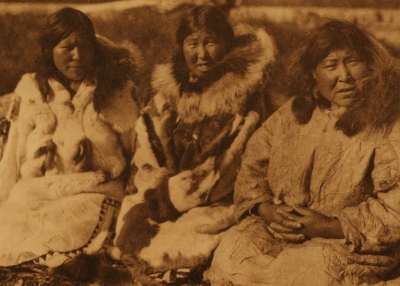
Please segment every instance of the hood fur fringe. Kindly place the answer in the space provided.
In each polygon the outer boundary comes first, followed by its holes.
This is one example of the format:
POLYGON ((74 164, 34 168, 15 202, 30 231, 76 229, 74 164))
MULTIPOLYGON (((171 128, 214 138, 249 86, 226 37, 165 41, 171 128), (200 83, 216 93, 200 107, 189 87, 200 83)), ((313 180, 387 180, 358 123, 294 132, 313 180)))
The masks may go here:
POLYGON ((255 30, 251 27, 246 25, 240 25, 235 28, 235 41, 232 49, 217 66, 212 76, 218 80, 212 81, 199 92, 195 90, 190 96, 185 96, 181 95, 181 88, 188 84, 188 73, 184 70, 183 63, 175 57, 173 63, 158 65, 155 69, 152 79, 152 84, 153 88, 156 93, 153 104, 160 112, 165 108, 165 104, 170 105, 174 105, 177 109, 180 117, 188 119, 194 117, 192 105, 199 111, 200 118, 206 116, 225 113, 245 115, 248 112, 247 107, 253 93, 262 85, 268 71, 269 66, 275 61, 277 50, 274 40, 262 29, 255 30), (179 105, 176 107, 179 98, 179 105))
POLYGON ((132 97, 136 103, 140 106, 144 105, 145 99, 142 95, 142 92, 146 76, 149 73, 142 54, 137 46, 127 41, 119 44, 115 44, 106 38, 98 35, 97 38, 101 55, 103 60, 100 66, 96 71, 97 85, 94 95, 94 106, 96 111, 99 111, 106 107, 113 99, 113 95, 118 94, 118 91, 124 88, 128 82, 132 82, 132 97))

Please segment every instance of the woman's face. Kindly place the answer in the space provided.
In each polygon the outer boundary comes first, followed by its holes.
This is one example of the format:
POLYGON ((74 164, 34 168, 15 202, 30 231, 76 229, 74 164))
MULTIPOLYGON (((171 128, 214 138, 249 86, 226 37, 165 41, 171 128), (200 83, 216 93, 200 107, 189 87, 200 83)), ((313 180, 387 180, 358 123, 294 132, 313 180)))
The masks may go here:
POLYGON ((95 51, 92 44, 87 36, 80 32, 73 32, 67 37, 60 41, 53 49, 53 57, 54 63, 57 69, 68 79, 72 81, 80 81, 84 79, 84 77, 88 75, 93 66, 94 56, 95 51))
POLYGON ((191 73, 197 77, 200 78, 212 70, 215 66, 217 62, 223 58, 227 51, 227 45, 223 41, 207 31, 201 30, 202 31, 195 32, 190 35, 186 37, 183 43, 183 51, 186 63, 191 73))
POLYGON ((332 103, 332 106, 349 107, 357 99, 355 94, 356 86, 366 75, 368 71, 367 64, 355 52, 348 49, 344 49, 342 50, 337 50, 332 52, 318 64, 313 73, 313 76, 316 82, 320 94, 332 103))

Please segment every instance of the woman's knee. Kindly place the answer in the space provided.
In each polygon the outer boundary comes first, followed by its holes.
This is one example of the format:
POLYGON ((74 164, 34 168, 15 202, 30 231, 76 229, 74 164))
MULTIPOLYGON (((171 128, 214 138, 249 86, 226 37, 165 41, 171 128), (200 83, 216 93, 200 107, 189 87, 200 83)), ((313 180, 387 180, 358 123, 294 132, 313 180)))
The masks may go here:
POLYGON ((264 253, 267 243, 271 237, 262 223, 258 218, 249 217, 240 222, 239 224, 233 227, 226 232, 214 253, 212 262, 210 268, 205 274, 206 278, 215 283, 227 283, 242 284, 249 280, 254 273, 261 272, 257 268, 265 267, 274 257, 264 253))

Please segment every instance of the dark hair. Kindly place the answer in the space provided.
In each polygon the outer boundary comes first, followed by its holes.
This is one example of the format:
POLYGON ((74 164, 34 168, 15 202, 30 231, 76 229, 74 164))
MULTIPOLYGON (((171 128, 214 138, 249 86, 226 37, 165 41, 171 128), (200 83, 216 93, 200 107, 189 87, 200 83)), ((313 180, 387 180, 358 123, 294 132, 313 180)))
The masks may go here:
POLYGON ((300 63, 307 72, 311 73, 324 58, 330 53, 334 51, 347 48, 357 53, 359 57, 370 65, 374 59, 373 44, 370 38, 361 30, 351 23, 340 21, 332 21, 327 23, 318 29, 311 40, 309 42, 304 52, 300 58, 300 63))
POLYGON ((205 29, 207 32, 215 34, 218 38, 222 39, 224 43, 228 44, 228 47, 232 43, 234 36, 233 30, 230 24, 222 11, 215 7, 206 5, 204 6, 197 6, 189 11, 190 12, 182 17, 178 27, 176 31, 176 41, 181 47, 186 37, 198 30, 205 29))
MULTIPOLYGON (((174 65, 174 71, 175 77, 185 83, 185 84, 180 87, 183 89, 189 78, 188 72, 183 52, 183 43, 185 38, 197 31, 203 29, 221 39, 227 48, 227 52, 231 51, 234 41, 234 33, 231 25, 223 12, 214 6, 202 5, 204 6, 196 6, 183 15, 176 31, 176 42, 178 45, 178 50, 173 59, 174 65)), ((206 77, 202 83, 202 84, 206 85, 210 83, 218 77, 218 75, 221 71, 218 70, 206 77)), ((195 88, 199 88, 199 86, 192 86, 195 88)))
POLYGON ((361 59, 366 62, 371 74, 357 87, 362 99, 350 107, 337 122, 336 127, 348 135, 354 135, 368 126, 375 128, 379 128, 392 123, 397 119, 399 113, 394 110, 380 117, 378 113, 389 111, 387 99, 396 106, 400 106, 399 96, 387 88, 393 84, 390 79, 382 76, 385 72, 397 74, 398 70, 392 63, 393 59, 379 43, 355 25, 344 21, 333 20, 326 23, 316 30, 306 44, 298 51, 293 64, 290 68, 290 74, 289 95, 295 96, 292 107, 295 117, 300 124, 305 124, 310 120, 315 107, 319 105, 323 108, 330 107, 330 102, 323 97, 316 95, 314 90, 316 83, 312 73, 320 62, 331 52, 342 49, 349 49, 356 52, 361 59))
POLYGON ((60 76, 58 71, 54 64, 53 57, 53 48, 61 41, 67 37, 72 33, 78 31, 83 32, 88 38, 94 48, 95 56, 95 63, 98 62, 99 55, 99 51, 97 43, 96 36, 93 24, 87 15, 76 9, 67 7, 59 10, 48 17, 39 40, 42 55, 39 69, 36 76, 42 96, 46 97, 48 90, 47 79, 52 76, 62 79, 60 76))

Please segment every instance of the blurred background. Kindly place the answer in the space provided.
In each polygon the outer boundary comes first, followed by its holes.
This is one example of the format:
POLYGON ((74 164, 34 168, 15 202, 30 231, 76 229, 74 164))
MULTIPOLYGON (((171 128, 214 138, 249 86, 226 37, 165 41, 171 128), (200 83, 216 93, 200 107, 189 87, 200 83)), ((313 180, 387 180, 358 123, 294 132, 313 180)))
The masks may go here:
POLYGON ((92 20, 98 33, 107 37, 114 41, 119 42, 128 40, 138 45, 141 49, 149 65, 167 61, 175 50, 174 32, 180 16, 184 11, 193 5, 204 4, 216 5, 225 11, 232 23, 244 22, 265 29, 275 38, 281 59, 291 52, 309 32, 329 18, 342 19, 355 23, 373 35, 387 47, 395 57, 400 57, 400 0, 191 0, 135 0, 115 1, 93 0, 81 1, 77 0, 17 1, 2 0, 0 4, 0 95, 12 92, 23 73, 35 71, 35 61, 39 53, 37 38, 45 17, 49 14, 64 6, 74 7, 86 13, 92 20))

